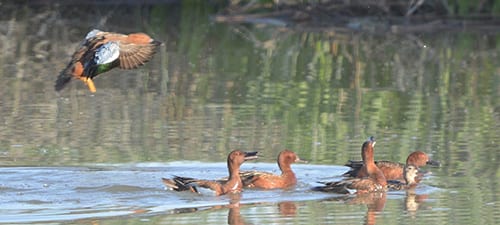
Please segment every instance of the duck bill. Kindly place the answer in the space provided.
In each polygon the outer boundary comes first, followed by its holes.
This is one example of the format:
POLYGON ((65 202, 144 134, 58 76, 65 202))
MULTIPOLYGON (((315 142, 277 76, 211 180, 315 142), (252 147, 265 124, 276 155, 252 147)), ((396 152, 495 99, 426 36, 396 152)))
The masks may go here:
POLYGON ((307 160, 303 160, 303 159, 298 158, 294 161, 297 163, 308 163, 308 161, 307 160))
POLYGON ((426 166, 427 165, 435 167, 440 167, 440 162, 438 161, 432 160, 430 160, 426 162, 426 166))
POLYGON ((245 152, 245 162, 246 160, 250 160, 257 159, 258 157, 258 155, 256 155, 260 152, 245 152))

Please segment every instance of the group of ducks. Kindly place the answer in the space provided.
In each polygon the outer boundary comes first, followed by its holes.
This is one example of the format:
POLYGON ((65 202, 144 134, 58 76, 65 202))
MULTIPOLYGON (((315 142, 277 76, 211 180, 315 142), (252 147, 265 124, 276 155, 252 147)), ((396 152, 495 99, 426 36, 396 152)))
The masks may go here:
MULTIPOLYGON (((439 163, 430 159, 424 152, 416 151, 409 155, 405 164, 386 161, 374 161, 374 150, 375 140, 371 136, 362 146, 362 157, 363 161, 350 161, 345 165, 351 167, 350 171, 346 172, 343 176, 348 178, 338 181, 332 182, 321 182, 323 186, 313 187, 313 191, 331 192, 343 194, 356 193, 384 192, 388 190, 399 190, 413 188, 419 183, 423 176, 419 171, 419 166, 430 165, 439 166, 439 163)), ((245 161, 258 158, 258 152, 245 152, 238 150, 234 150, 228 155, 227 164, 229 173, 229 177, 216 180, 207 180, 176 176, 170 179, 162 178, 163 182, 169 190, 180 191, 188 191, 199 193, 199 188, 208 188, 215 192, 215 195, 222 195, 230 193, 239 193, 244 188, 269 189, 285 189, 293 187, 297 183, 297 179, 291 168, 291 163, 302 162, 306 162, 298 157, 293 151, 285 150, 279 153, 277 161, 281 171, 281 175, 258 171, 240 171, 240 167, 245 161)))
MULTIPOLYGON (((157 48, 162 43, 153 39, 149 35, 142 33, 123 34, 103 31, 94 29, 88 33, 73 55, 65 69, 61 72, 56 81, 55 90, 60 91, 74 78, 81 80, 86 84, 91 92, 95 93, 96 89, 92 79, 99 75, 117 67, 124 69, 134 69, 144 64, 152 58, 157 48)), ((426 154, 420 151, 414 152, 408 156, 406 164, 384 161, 374 162, 374 150, 375 140, 371 138, 362 144, 362 161, 350 161, 345 165, 352 168, 343 175, 348 179, 332 182, 323 182, 323 186, 314 187, 313 190, 326 192, 347 193, 355 192, 360 193, 385 191, 390 190, 399 190, 416 186, 421 181, 422 175, 419 171, 419 167, 427 164, 438 165, 436 161, 430 160, 426 154)), ((188 190, 194 192, 198 192, 197 186, 214 190, 216 195, 241 192, 243 187, 265 189, 290 188, 298 182, 290 164, 303 161, 294 152, 287 150, 282 151, 278 156, 278 165, 283 174, 279 175, 255 171, 240 172, 239 168, 244 161, 257 158, 257 152, 245 152, 237 150, 230 152, 227 158, 229 177, 214 181, 175 176, 172 180, 163 178, 163 182, 168 188, 178 191, 188 190)))

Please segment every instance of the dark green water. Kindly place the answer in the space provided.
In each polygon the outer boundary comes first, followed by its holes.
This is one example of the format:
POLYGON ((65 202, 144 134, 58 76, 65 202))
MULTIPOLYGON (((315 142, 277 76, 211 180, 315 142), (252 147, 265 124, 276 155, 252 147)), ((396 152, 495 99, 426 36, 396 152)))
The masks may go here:
MULTIPOLYGON (((0 13, 0 164, 6 167, 0 170, 0 215, 12 215, 0 220, 7 223, 119 224, 175 224, 226 223, 229 215, 239 215, 249 224, 319 224, 326 223, 349 224, 370 223, 373 216, 378 224, 493 224, 500 220, 499 182, 500 174, 498 143, 500 139, 500 73, 499 36, 495 34, 445 32, 428 34, 380 35, 329 32, 303 33, 290 28, 250 24, 234 25, 214 23, 211 18, 217 11, 213 5, 184 3, 180 4, 64 4, 2 5, 0 13), (273 163, 277 153, 285 148, 291 149, 310 161, 309 166, 325 165, 324 174, 306 173, 309 165, 299 165, 297 172, 304 184, 291 193, 278 191, 244 193, 237 208, 215 207, 228 204, 231 199, 180 195, 164 191, 159 177, 186 172, 184 166, 198 172, 206 163, 223 162, 231 149, 258 150, 264 155, 258 162, 273 163), (443 164, 441 168, 431 168, 432 173, 417 191, 417 197, 403 193, 388 194, 383 210, 372 210, 365 204, 355 204, 309 193, 307 189, 318 179, 342 174, 337 167, 352 159, 360 159, 360 145, 370 135, 377 137, 376 158, 404 162, 410 152, 421 149, 443 164), (93 28, 126 33, 142 31, 165 43, 151 61, 136 71, 115 70, 95 78, 97 93, 91 94, 83 84, 75 80, 59 94, 53 90, 54 81, 83 37, 93 28), (65 188, 80 201, 71 207, 71 200, 59 200, 57 192, 65 188), (178 204, 200 210, 187 213, 175 213, 178 204), (105 212, 117 210, 121 213, 93 214, 87 208, 105 212), (31 218, 27 216, 32 208, 42 212, 31 218), (91 173, 81 172, 96 166, 105 167, 91 173), (183 164, 181 170, 170 165, 183 164), (81 176, 86 180, 71 179, 81 176), (87 203, 81 199, 93 199, 87 203)), ((226 173, 223 164, 199 175, 215 178, 226 173)), ((265 169, 276 170, 275 164, 265 164, 265 169)), ((261 170, 258 163, 249 167, 261 170)))

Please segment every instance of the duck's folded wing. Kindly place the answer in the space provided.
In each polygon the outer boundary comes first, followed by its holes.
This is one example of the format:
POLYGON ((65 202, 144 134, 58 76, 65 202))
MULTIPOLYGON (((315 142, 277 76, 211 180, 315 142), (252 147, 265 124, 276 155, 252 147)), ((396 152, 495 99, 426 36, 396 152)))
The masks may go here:
POLYGON ((394 168, 403 168, 405 165, 401 163, 389 161, 383 160, 378 160, 380 161, 375 161, 375 163, 379 168, 383 167, 394 168))
POLYGON ((363 165, 363 161, 349 160, 348 161, 344 166, 345 166, 357 169, 361 168, 363 165))
POLYGON ((241 178, 243 185, 246 186, 250 185, 251 183, 260 177, 264 177, 274 176, 274 174, 266 172, 258 171, 241 171, 239 174, 241 178))
POLYGON ((351 192, 348 187, 349 183, 344 181, 337 181, 333 182, 317 182, 325 185, 323 186, 319 186, 315 187, 314 186, 312 190, 316 191, 329 192, 337 193, 342 194, 347 194, 351 193, 351 192))
POLYGON ((195 185, 190 184, 196 181, 196 180, 192 178, 175 176, 174 177, 173 179, 162 178, 162 182, 166 185, 165 186, 172 190, 177 191, 190 191, 195 193, 199 193, 195 185))
POLYGON ((224 191, 221 183, 217 181, 207 180, 195 180, 191 183, 198 185, 199 187, 206 188, 210 189, 216 193, 218 193, 215 195, 219 195, 224 193, 224 191))
POLYGON ((405 189, 407 187, 406 183, 402 182, 398 180, 387 180, 387 186, 388 190, 390 190, 394 191, 401 190, 405 189))

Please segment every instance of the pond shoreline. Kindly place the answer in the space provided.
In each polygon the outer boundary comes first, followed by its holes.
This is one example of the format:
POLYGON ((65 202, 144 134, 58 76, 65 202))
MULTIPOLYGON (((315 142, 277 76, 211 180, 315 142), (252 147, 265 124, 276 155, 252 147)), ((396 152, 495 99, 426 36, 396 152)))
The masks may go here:
POLYGON ((403 34, 420 32, 429 33, 446 31, 451 32, 475 32, 498 33, 500 26, 500 20, 495 16, 489 13, 472 13, 468 15, 451 15, 443 9, 431 8, 423 6, 409 6, 405 8, 402 1, 393 1, 385 5, 381 4, 372 4, 363 2, 355 3, 341 3, 334 1, 327 1, 323 3, 284 4, 274 5, 258 4, 234 6, 229 6, 222 12, 213 17, 214 21, 223 23, 236 24, 248 24, 273 25, 279 27, 284 27, 298 31, 307 32, 333 31, 338 32, 366 32, 378 34, 391 33, 403 34))

